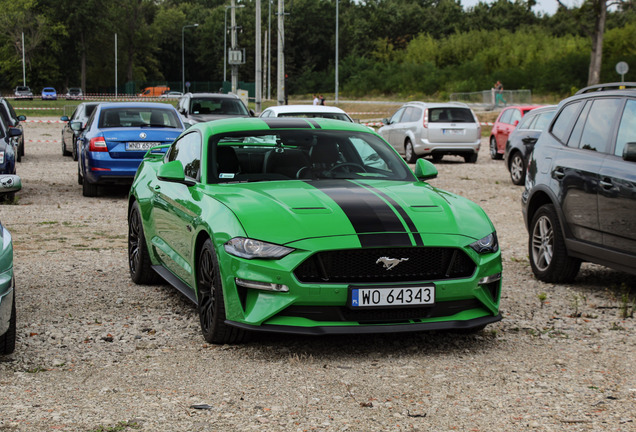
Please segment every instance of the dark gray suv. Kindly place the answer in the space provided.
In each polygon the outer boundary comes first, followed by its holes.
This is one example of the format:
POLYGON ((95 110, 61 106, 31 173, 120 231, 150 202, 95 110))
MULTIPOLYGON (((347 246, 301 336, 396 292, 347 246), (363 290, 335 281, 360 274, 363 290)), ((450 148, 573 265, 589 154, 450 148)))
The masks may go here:
POLYGON ((529 254, 532 270, 538 279, 548 282, 568 282, 575 279, 582 261, 589 261, 623 271, 636 274, 636 83, 611 83, 586 88, 560 103, 549 127, 539 138, 529 162, 522 202, 523 214, 529 234, 529 254))

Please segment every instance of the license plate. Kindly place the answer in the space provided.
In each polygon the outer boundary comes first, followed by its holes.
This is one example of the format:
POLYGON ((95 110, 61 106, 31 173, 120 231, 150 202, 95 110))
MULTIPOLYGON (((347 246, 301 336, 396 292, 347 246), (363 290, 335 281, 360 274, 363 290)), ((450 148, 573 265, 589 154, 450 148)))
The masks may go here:
POLYGON ((161 145, 161 143, 159 142, 128 142, 126 145, 126 150, 129 151, 147 150, 154 146, 161 145))
POLYGON ((446 135, 463 135, 465 134, 465 130, 461 129, 443 129, 443 134, 446 135))
POLYGON ((353 288, 351 291, 351 307, 355 308, 376 307, 413 306, 424 305, 430 305, 434 304, 435 298, 435 285, 425 285, 419 286, 392 288, 353 288))

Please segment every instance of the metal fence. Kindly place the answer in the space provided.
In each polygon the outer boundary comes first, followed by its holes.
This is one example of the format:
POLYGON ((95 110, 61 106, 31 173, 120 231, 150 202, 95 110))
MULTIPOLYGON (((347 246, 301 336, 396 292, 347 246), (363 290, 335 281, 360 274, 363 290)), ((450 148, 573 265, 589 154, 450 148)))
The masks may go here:
POLYGON ((511 105, 528 104, 532 104, 532 97, 531 90, 503 90, 501 95, 502 95, 503 102, 498 102, 497 103, 495 89, 476 92, 451 93, 450 100, 454 102, 462 102, 483 108, 484 109, 492 109, 499 106, 511 105))

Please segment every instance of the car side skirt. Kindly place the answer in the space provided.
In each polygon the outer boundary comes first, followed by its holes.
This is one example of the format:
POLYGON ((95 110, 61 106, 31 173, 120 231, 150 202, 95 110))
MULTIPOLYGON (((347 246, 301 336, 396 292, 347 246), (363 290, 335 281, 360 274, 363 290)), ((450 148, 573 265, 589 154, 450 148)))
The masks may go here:
POLYGON ((500 313, 495 316, 480 317, 468 320, 461 320, 406 324, 382 325, 331 326, 325 326, 305 327, 299 326, 265 325, 257 326, 226 320, 226 324, 246 330, 258 332, 279 333, 317 336, 335 334, 365 334, 398 333, 426 331, 447 330, 468 330, 481 327, 486 325, 500 321, 502 317, 500 313))
POLYGON ((578 258, 584 261, 592 262, 601 265, 617 270, 633 274, 636 274, 636 258, 632 255, 616 251, 609 250, 604 247, 599 247, 583 242, 566 238, 565 241, 568 255, 578 258))
POLYGON ((160 265, 153 265, 152 269, 160 275, 167 282, 179 291, 195 304, 198 304, 195 292, 177 277, 164 267, 160 265))

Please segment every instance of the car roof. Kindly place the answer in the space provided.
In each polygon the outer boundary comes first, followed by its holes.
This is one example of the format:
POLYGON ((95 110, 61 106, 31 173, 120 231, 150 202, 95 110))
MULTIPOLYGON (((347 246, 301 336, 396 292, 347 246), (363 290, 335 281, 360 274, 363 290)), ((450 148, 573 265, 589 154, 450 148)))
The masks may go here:
POLYGON ((155 102, 102 102, 97 104, 99 104, 101 109, 108 108, 154 108, 175 109, 173 105, 165 103, 155 102))
POLYGON ((239 99, 237 95, 229 93, 228 94, 222 93, 208 93, 202 92, 204 93, 187 93, 183 96, 192 97, 207 97, 224 98, 239 99))
POLYGON ((223 133, 260 131, 275 130, 292 130, 305 131, 309 133, 319 131, 356 131, 375 134, 368 127, 355 123, 332 119, 318 118, 307 119, 303 118, 264 118, 254 117, 250 118, 236 118, 222 119, 209 122, 197 123, 187 130, 198 129, 205 134, 211 134, 223 133))
POLYGON ((623 90, 634 91, 636 90, 636 82, 614 82, 612 83, 606 83, 589 86, 581 89, 574 94, 576 95, 585 94, 598 92, 613 91, 617 90, 619 91, 623 90))
POLYGON ((467 104, 460 102, 428 102, 416 101, 412 101, 404 104, 403 106, 417 106, 425 108, 448 107, 453 107, 470 108, 467 104))
POLYGON ((295 105, 284 105, 268 107, 267 110, 271 110, 277 113, 341 113, 346 114, 344 110, 334 106, 314 105, 308 105, 299 104, 295 105))

